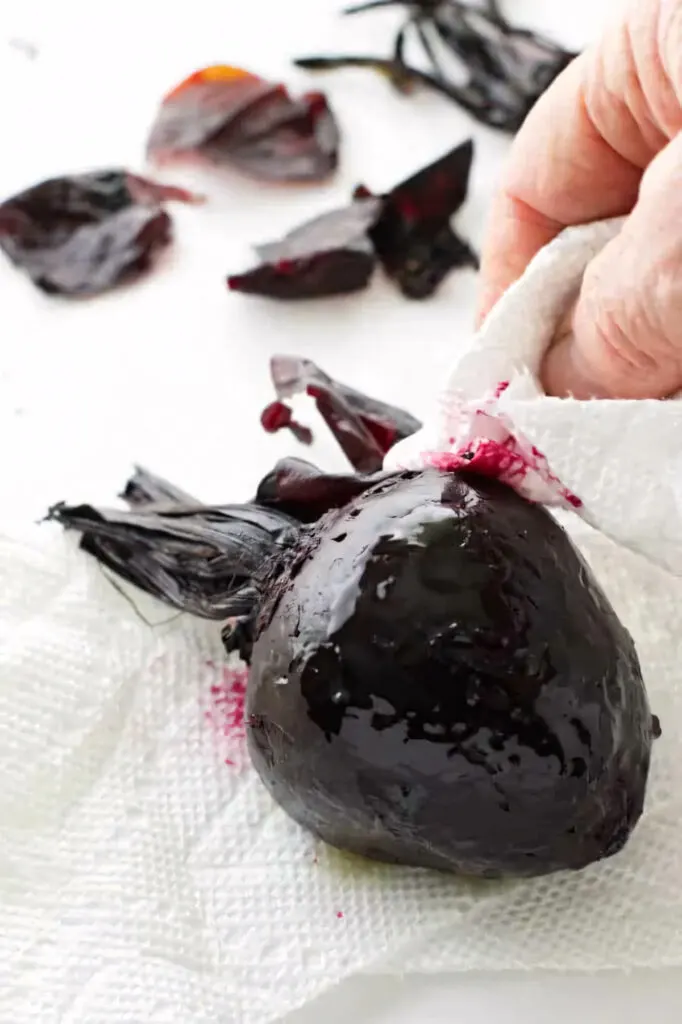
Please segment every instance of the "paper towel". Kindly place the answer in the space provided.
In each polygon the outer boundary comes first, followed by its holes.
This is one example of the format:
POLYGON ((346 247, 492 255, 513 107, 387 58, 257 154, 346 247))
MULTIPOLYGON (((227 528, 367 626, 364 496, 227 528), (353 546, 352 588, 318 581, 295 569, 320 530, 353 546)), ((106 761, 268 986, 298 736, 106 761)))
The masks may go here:
POLYGON ((647 814, 623 854, 581 873, 513 884, 470 883, 436 874, 367 863, 326 849, 288 820, 260 785, 244 756, 242 713, 244 674, 223 660, 217 626, 174 615, 133 594, 150 625, 103 572, 53 525, 0 531, 0 1022, 71 1024, 263 1024, 276 1020, 354 971, 561 967, 597 969, 622 965, 682 964, 682 771, 676 753, 676 734, 682 724, 680 536, 677 403, 561 403, 539 397, 532 380, 540 352, 589 259, 616 229, 609 225, 569 232, 542 255, 500 305, 458 365, 438 414, 417 439, 395 451, 395 461, 418 460, 423 452, 445 453, 469 401, 476 407, 504 380, 510 385, 485 409, 547 458, 537 458, 538 479, 566 502, 548 472, 584 501, 584 517, 606 530, 600 534, 574 512, 562 514, 638 643, 654 712, 661 717, 663 737, 656 745, 647 814))

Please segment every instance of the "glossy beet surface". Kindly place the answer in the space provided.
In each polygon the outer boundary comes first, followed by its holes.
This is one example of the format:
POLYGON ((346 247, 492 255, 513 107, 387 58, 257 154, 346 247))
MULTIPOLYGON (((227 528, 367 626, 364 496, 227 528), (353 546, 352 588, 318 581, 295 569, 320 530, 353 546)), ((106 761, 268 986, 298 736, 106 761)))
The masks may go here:
POLYGON ((272 582, 256 628, 247 701, 247 727, 252 761, 277 802, 296 820, 334 846, 382 860, 482 876, 530 876, 583 867, 621 850, 642 812, 655 721, 650 713, 633 642, 565 533, 543 508, 531 505, 498 482, 431 471, 387 478, 313 527, 292 555, 285 573, 272 582))

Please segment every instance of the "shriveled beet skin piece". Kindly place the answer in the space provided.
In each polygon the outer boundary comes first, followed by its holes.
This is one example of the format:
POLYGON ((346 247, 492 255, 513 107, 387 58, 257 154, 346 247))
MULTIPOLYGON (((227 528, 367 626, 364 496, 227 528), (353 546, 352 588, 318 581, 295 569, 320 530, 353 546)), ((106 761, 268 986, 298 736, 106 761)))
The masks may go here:
MULTIPOLYGON (((373 473, 381 469, 384 456, 394 444, 420 430, 421 423, 404 410, 371 398, 331 378, 311 361, 294 357, 279 355, 271 359, 271 375, 279 401, 276 405, 281 410, 283 400, 298 394, 307 394, 314 398, 317 408, 355 470, 364 473, 373 473)), ((291 411, 284 405, 287 415, 281 411, 277 428, 292 426, 291 411)), ((274 410, 271 404, 265 413, 274 410)))
POLYGON ((307 93, 299 99, 292 98, 283 85, 274 84, 241 69, 217 64, 197 71, 171 91, 163 100, 147 144, 148 157, 157 162, 200 155, 217 164, 229 164, 256 178, 271 181, 319 181, 331 176, 338 163, 339 132, 335 119, 324 94, 316 92, 307 93))
POLYGON ((278 462, 272 471, 264 477, 259 486, 255 500, 260 505, 281 510, 302 523, 314 523, 332 509, 341 508, 378 482, 386 474, 327 474, 312 464, 300 459, 288 458, 278 462))
POLYGON ((50 294, 84 296, 100 293, 147 270, 157 252, 171 242, 171 218, 160 205, 165 201, 197 202, 202 198, 177 187, 159 184, 118 169, 50 179, 10 198, 0 205, 0 246, 17 268, 25 271, 40 289, 50 294))
MULTIPOLYGON (((370 230, 371 241, 387 274, 394 279, 407 298, 422 299, 432 296, 451 270, 466 266, 478 268, 478 260, 470 246, 455 233, 450 224, 451 218, 461 206, 466 198, 474 151, 473 140, 468 140, 441 158, 398 185, 383 197, 381 214, 370 230)), ((364 185, 355 190, 356 199, 361 199, 371 194, 364 185)))
POLYGON ((389 477, 312 527, 265 588, 267 599, 255 624, 246 709, 247 735, 252 761, 273 797, 293 819, 333 846, 379 860, 484 877, 523 877, 582 867, 621 851, 642 813, 652 741, 660 729, 649 708, 634 645, 585 563, 550 514, 494 480, 432 470, 389 477))
POLYGON ((263 262, 251 271, 228 277, 227 283, 230 290, 282 299, 304 299, 350 293, 367 287, 376 265, 376 258, 368 233, 381 212, 381 201, 373 198, 363 198, 342 209, 332 211, 308 222, 295 229, 278 242, 259 246, 256 251, 263 262))

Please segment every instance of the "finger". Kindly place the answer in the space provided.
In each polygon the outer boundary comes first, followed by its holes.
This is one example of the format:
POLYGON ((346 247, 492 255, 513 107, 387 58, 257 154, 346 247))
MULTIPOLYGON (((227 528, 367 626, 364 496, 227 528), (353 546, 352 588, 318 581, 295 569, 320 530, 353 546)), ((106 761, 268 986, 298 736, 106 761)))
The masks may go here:
POLYGON ((588 268, 572 318, 572 328, 563 333, 546 357, 543 376, 547 392, 556 395, 572 394, 577 398, 664 398, 682 389, 682 230, 682 134, 659 155, 644 176, 639 200, 619 235, 611 241, 588 268))
POLYGON ((652 14, 653 2, 636 0, 624 18, 607 32, 599 44, 576 59, 534 107, 515 141, 500 195, 494 205, 482 261, 482 282, 478 319, 483 318, 510 284, 517 279, 535 254, 566 226, 630 212, 635 201, 643 170, 682 124, 682 110, 673 83, 661 60, 658 35, 659 19, 652 14))

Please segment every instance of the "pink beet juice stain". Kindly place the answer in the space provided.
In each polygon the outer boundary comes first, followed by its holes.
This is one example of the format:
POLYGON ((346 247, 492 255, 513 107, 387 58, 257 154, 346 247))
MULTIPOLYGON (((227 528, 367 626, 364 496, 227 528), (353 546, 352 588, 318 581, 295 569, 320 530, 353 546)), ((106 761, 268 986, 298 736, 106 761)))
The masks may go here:
POLYGON ((267 406, 263 411, 261 415, 261 424, 266 432, 273 433, 291 425, 293 417, 292 410, 281 401, 274 401, 267 406))
POLYGON ((219 741, 224 762, 232 767, 242 763, 244 753, 245 723, 244 719, 247 675, 246 667, 217 666, 214 662, 210 661, 205 664, 219 674, 219 681, 210 686, 210 707, 205 714, 206 719, 211 725, 219 741))
POLYGON ((563 485, 551 471, 545 456, 536 446, 527 444, 520 436, 516 436, 511 424, 490 403, 498 400, 509 387, 509 381, 502 381, 497 385, 488 403, 467 411, 471 418, 472 430, 468 440, 459 447, 456 436, 448 437, 448 443, 453 447, 452 451, 423 453, 424 464, 447 472, 467 470, 503 482, 531 500, 545 502, 550 498, 559 499, 576 510, 581 509, 583 504, 580 498, 563 485), (486 436, 489 429, 492 436, 486 436))

